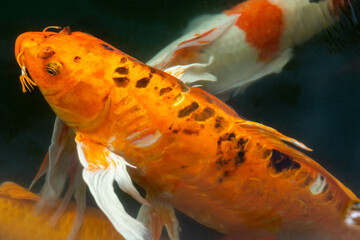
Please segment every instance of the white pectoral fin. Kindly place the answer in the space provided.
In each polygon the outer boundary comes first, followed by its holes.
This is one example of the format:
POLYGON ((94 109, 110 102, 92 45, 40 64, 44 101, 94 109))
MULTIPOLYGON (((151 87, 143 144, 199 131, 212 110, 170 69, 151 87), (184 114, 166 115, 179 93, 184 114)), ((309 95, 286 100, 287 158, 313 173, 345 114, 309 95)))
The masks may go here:
POLYGON ((112 223, 117 231, 126 239, 147 239, 148 235, 147 229, 138 221, 126 213, 126 211, 115 193, 113 186, 113 183, 116 179, 121 189, 122 189, 141 202, 146 203, 133 185, 126 169, 129 164, 121 157, 111 152, 106 148, 94 143, 89 144, 76 138, 79 160, 84 167, 83 172, 83 178, 87 185, 96 202, 99 207, 109 219, 112 223), (106 162, 100 163, 99 159, 106 160, 106 162))
POLYGON ((172 240, 180 240, 179 234, 180 230, 178 221, 175 215, 175 211, 171 204, 165 202, 156 198, 148 196, 146 198, 150 205, 142 205, 138 214, 137 219, 143 223, 148 229, 153 240, 158 240, 160 239, 163 226, 165 226, 169 237, 172 240))
POLYGON ((186 65, 178 65, 165 69, 164 71, 181 80, 186 84, 189 85, 193 85, 197 83, 195 82, 202 81, 217 81, 217 77, 207 72, 207 67, 211 65, 214 60, 215 59, 212 55, 207 63, 194 63, 186 65))
POLYGON ((182 58, 181 55, 184 50, 197 49, 196 51, 213 42, 220 38, 230 27, 234 25, 239 16, 237 15, 227 16, 223 14, 219 14, 210 16, 203 18, 199 18, 194 28, 190 29, 187 33, 169 45, 152 58, 147 64, 152 66, 163 70, 174 65, 172 61, 178 57, 182 58))
POLYGON ((117 160, 120 162, 124 162, 124 164, 121 164, 116 167, 115 172, 115 180, 121 190, 127 193, 139 202, 143 204, 148 205, 147 201, 142 197, 134 186, 129 175, 128 174, 126 168, 127 166, 134 167, 126 162, 123 158, 111 152, 109 157, 113 159, 117 158, 121 158, 117 160))
POLYGON ((228 91, 232 89, 236 89, 235 95, 243 92, 249 85, 257 80, 261 79, 261 78, 274 73, 280 73, 285 65, 289 62, 293 55, 291 47, 282 52, 275 58, 267 63, 266 64, 262 69, 253 75, 245 79, 242 79, 233 84, 230 88, 226 89, 225 88, 222 92, 218 92, 217 94, 221 94, 228 91))

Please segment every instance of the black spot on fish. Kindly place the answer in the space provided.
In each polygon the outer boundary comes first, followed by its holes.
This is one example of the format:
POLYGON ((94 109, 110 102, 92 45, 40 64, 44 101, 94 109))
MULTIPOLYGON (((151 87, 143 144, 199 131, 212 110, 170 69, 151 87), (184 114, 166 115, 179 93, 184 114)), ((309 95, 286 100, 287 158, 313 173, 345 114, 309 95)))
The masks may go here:
POLYGON ((45 35, 44 38, 47 38, 56 34, 48 34, 50 35, 45 35))
POLYGON ((225 165, 228 165, 229 161, 230 160, 224 159, 221 157, 219 157, 216 161, 215 163, 218 165, 218 169, 219 169, 225 165))
POLYGON ((202 112, 198 113, 195 113, 194 116, 194 120, 197 121, 204 121, 214 116, 215 114, 215 113, 214 109, 207 107, 205 108, 204 108, 202 112))
POLYGON ((114 77, 113 79, 118 87, 126 87, 128 85, 129 81, 130 80, 126 77, 114 77))
MULTIPOLYGON (((163 78, 166 78, 163 72, 161 71, 156 71, 157 74, 163 78)), ((175 87, 175 84, 171 85, 174 87, 175 87)))
POLYGON ((228 171, 224 171, 222 177, 221 176, 218 180, 219 184, 221 184, 223 182, 224 178, 227 178, 225 177, 229 176, 230 172, 228 171))
POLYGON ((226 140, 231 141, 234 139, 235 139, 235 134, 234 133, 230 133, 228 136, 228 139, 226 140))
POLYGON ((169 87, 164 88, 160 89, 160 96, 164 95, 164 94, 169 92, 173 90, 173 88, 169 87))
POLYGON ((238 158, 235 158, 235 165, 238 165, 244 162, 245 160, 244 155, 245 157, 245 151, 239 151, 237 154, 238 158))
POLYGON ((38 55, 38 57, 42 59, 46 59, 51 57, 55 54, 55 50, 54 52, 50 47, 47 47, 43 49, 38 55))
POLYGON ((199 108, 199 104, 196 102, 192 102, 190 105, 185 107, 179 111, 178 116, 180 118, 181 118, 185 117, 189 115, 194 111, 199 108))
POLYGON ((156 73, 157 72, 155 68, 151 67, 150 68, 150 72, 152 73, 156 73))
POLYGON ((310 185, 313 181, 313 178, 309 176, 304 180, 303 184, 305 188, 306 187, 310 185))
POLYGON ((104 47, 104 49, 111 51, 115 51, 114 50, 113 48, 106 44, 99 44, 104 47))
POLYGON ((74 62, 79 62, 81 58, 79 56, 75 56, 74 58, 74 62))
POLYGON ((176 134, 180 131, 177 129, 175 129, 171 131, 175 134, 176 134))
POLYGON ((185 134, 190 135, 198 135, 199 133, 199 131, 197 130, 187 129, 183 129, 183 131, 181 131, 185 134))
POLYGON ((146 88, 150 81, 150 79, 148 78, 143 78, 139 80, 138 80, 135 87, 138 88, 146 88))
POLYGON ((150 72, 149 74, 149 78, 150 80, 153 76, 150 72))
POLYGON ((223 135, 219 137, 217 142, 218 146, 219 147, 223 141, 230 141, 234 139, 235 138, 235 134, 233 133, 227 133, 223 134, 223 135))
POLYGON ((119 67, 115 69, 115 72, 120 74, 123 75, 128 74, 129 70, 128 72, 128 68, 124 67, 119 67))
POLYGON ((215 120, 215 128, 218 129, 222 129, 224 127, 225 119, 222 117, 217 117, 215 120))
POLYGON ((323 189, 322 192, 324 194, 325 194, 329 187, 329 186, 330 185, 326 184, 323 189))
POLYGON ((188 168, 190 166, 186 165, 182 165, 181 168, 184 169, 188 168))
POLYGON ((248 139, 245 140, 244 138, 240 138, 237 142, 237 147, 243 149, 244 149, 245 146, 248 141, 248 139))
POLYGON ((274 149, 273 150, 272 155, 270 159, 269 167, 271 167, 277 172, 288 171, 286 170, 293 169, 298 169, 302 166, 297 162, 292 160, 289 156, 274 149))
POLYGON ((220 146, 222 141, 223 141, 223 138, 221 136, 219 137, 217 142, 218 146, 220 146))
POLYGON ((126 63, 127 62, 127 58, 126 57, 122 57, 120 60, 121 63, 126 63))
POLYGON ((270 157, 272 153, 272 150, 268 149, 264 150, 263 158, 266 159, 270 157))
POLYGON ((332 193, 333 192, 329 192, 326 196, 326 200, 329 201, 331 201, 334 197, 332 193))

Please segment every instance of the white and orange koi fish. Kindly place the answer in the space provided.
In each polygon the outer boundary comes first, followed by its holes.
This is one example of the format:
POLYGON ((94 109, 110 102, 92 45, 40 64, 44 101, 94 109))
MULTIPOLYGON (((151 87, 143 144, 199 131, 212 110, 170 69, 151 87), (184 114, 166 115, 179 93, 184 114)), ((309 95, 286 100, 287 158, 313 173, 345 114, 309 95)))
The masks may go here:
POLYGON ((147 64, 165 71, 179 78, 191 86, 200 86, 205 90, 222 98, 227 98, 224 94, 233 89, 242 89, 257 80, 267 75, 280 72, 292 57, 292 47, 303 43, 324 29, 332 25, 341 11, 351 7, 347 0, 327 0, 322 1, 300 0, 249 0, 238 4, 231 9, 219 14, 202 16, 195 19, 189 26, 185 34, 166 47, 150 60, 147 64))

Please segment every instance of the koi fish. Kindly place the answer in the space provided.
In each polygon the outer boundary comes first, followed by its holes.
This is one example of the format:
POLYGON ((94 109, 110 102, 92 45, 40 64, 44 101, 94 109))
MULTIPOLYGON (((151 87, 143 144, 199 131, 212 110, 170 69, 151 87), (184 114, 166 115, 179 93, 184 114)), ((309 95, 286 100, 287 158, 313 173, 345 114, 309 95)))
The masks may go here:
POLYGON ((299 0, 247 0, 220 14, 202 16, 195 19, 189 26, 184 35, 167 46, 150 60, 146 63, 178 77, 190 86, 200 86, 205 90, 224 99, 229 97, 228 91, 234 89, 241 90, 262 77, 274 73, 279 73, 292 57, 292 47, 306 42, 316 34, 331 26, 338 17, 338 13, 351 7, 347 0, 331 0, 321 1, 299 0))
MULTIPOLYGON (((109 44, 88 34, 80 32, 72 32, 67 27, 58 32, 47 32, 48 27, 42 32, 29 32, 21 34, 16 40, 15 54, 22 71, 20 78, 24 92, 34 86, 38 86, 45 99, 60 119, 60 130, 65 126, 73 131, 79 160, 83 167, 82 176, 97 204, 125 239, 158 239, 164 225, 171 239, 179 239, 179 226, 174 212, 175 208, 208 227, 229 235, 247 238, 275 237, 281 240, 290 239, 337 240, 360 239, 360 200, 338 180, 312 159, 287 144, 288 143, 305 150, 311 150, 303 144, 261 124, 243 119, 224 103, 212 95, 199 88, 186 86, 183 82, 171 75, 147 65, 122 52, 109 44), (143 204, 136 220, 127 214, 113 188, 113 181, 125 192, 143 204), (146 192, 146 200, 139 194, 132 181, 144 188, 146 192)), ((61 137, 57 148, 65 148, 61 137)))
MULTIPOLYGON (((75 204, 71 203, 64 213, 59 219, 56 225, 52 226, 49 222, 49 220, 55 211, 53 206, 42 210, 38 215, 34 210, 36 203, 41 200, 39 196, 26 190, 17 184, 10 182, 5 182, 0 185, 0 239, 9 240, 21 240, 25 239, 29 240, 66 239, 72 228, 72 222, 75 220, 76 210, 75 204)), ((102 212, 95 208, 88 207, 84 219, 84 223, 78 231, 75 239, 79 240, 94 239, 111 239, 116 240, 124 239, 114 228, 102 212)))

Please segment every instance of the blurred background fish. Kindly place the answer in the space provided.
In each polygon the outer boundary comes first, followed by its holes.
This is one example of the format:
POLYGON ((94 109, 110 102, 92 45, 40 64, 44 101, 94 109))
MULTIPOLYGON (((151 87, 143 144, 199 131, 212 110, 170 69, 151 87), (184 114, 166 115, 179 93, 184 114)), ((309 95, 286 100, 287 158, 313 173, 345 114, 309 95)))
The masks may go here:
POLYGON ((186 83, 190 85, 200 86, 206 90, 225 99, 229 97, 229 90, 242 90, 255 81, 269 74, 280 72, 293 56, 292 47, 302 44, 323 30, 333 26, 335 22, 339 20, 339 14, 345 12, 351 12, 353 5, 347 0, 332 0, 320 1, 298 0, 247 0, 219 14, 199 16, 191 22, 183 35, 166 47, 146 63, 166 71, 180 78, 186 83))
MULTIPOLYGON (((49 206, 38 213, 35 212, 35 205, 41 198, 37 195, 30 192, 18 185, 12 182, 5 182, 0 185, 0 239, 7 240, 63 240, 67 239, 72 228, 75 217, 75 204, 71 203, 55 224, 48 223, 55 212, 57 204, 54 201, 53 206, 49 206)), ((84 222, 74 239, 81 240, 103 239, 120 240, 124 239, 114 228, 105 216, 99 209, 88 207, 84 218, 84 222)))

